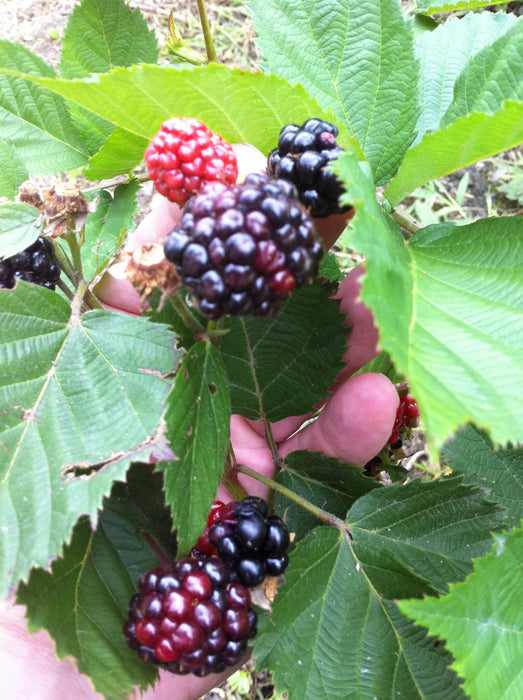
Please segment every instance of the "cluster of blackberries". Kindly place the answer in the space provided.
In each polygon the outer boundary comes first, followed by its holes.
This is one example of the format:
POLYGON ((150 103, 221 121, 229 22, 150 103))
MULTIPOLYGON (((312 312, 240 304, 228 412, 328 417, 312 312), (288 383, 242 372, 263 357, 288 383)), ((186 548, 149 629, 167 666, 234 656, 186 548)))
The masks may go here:
POLYGON ((394 424, 391 434, 388 441, 392 449, 399 449, 402 445, 402 439, 400 434, 401 428, 413 428, 418 422, 420 413, 418 405, 414 397, 407 393, 400 396, 394 424))
POLYGON ((247 314, 266 316, 276 313, 281 299, 287 297, 293 290, 311 280, 317 273, 324 249, 321 240, 317 235, 312 221, 298 200, 295 188, 289 182, 275 179, 265 174, 249 174, 242 184, 209 183, 186 204, 180 224, 164 240, 165 257, 176 265, 178 274, 200 301, 200 310, 211 320, 225 315, 240 316, 247 314))
POLYGON ((39 237, 33 244, 23 251, 8 258, 0 259, 0 288, 12 289, 18 280, 35 283, 53 290, 60 277, 60 268, 55 256, 53 244, 47 238, 39 237))
POLYGON ((337 143, 338 130, 335 125, 312 117, 300 126, 289 124, 284 127, 279 134, 278 145, 268 156, 268 171, 277 177, 293 183, 297 188, 300 200, 308 209, 312 217, 326 217, 348 211, 351 206, 341 206, 339 200, 343 192, 343 187, 336 174, 326 167, 344 151, 337 143))
POLYGON ((188 558, 177 561, 171 568, 160 568, 151 570, 141 578, 138 585, 139 591, 130 601, 128 619, 124 624, 123 631, 126 642, 146 663, 162 667, 175 674, 193 673, 199 676, 222 672, 226 667, 235 665, 247 650, 247 641, 255 636, 257 631, 257 615, 251 604, 250 591, 235 580, 228 566, 217 557, 206 557, 199 559, 188 558))
POLYGON ((177 561, 172 567, 154 569, 145 574, 138 583, 138 593, 131 598, 123 633, 128 645, 147 663, 160 666, 175 674, 193 673, 202 676, 221 671, 237 663, 246 651, 247 641, 257 634, 257 615, 251 604, 250 588, 259 585, 267 575, 281 575, 289 564, 286 550, 289 544, 289 534, 285 524, 278 516, 268 516, 267 502, 257 497, 249 497, 238 503, 234 501, 227 504, 217 501, 213 502, 205 530, 193 550, 193 557, 177 561))
POLYGON ((275 515, 268 516, 267 503, 262 499, 255 497, 249 497, 238 503, 232 502, 211 512, 210 518, 214 521, 197 543, 195 554, 209 546, 214 548, 220 559, 229 565, 242 584, 250 588, 260 585, 267 575, 274 576, 281 575, 287 567, 289 561, 286 553, 289 543, 289 533, 283 520, 275 515))

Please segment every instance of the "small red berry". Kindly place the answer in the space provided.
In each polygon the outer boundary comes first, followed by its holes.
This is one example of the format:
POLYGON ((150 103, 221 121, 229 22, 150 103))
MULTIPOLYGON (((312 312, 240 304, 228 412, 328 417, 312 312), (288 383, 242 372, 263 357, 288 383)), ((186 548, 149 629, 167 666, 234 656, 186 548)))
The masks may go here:
POLYGON ((155 183, 157 191, 171 201, 183 205, 194 194, 200 191, 205 182, 218 181, 234 185, 238 175, 238 166, 236 156, 231 146, 199 120, 174 117, 164 122, 145 152, 145 159, 150 177, 155 183))

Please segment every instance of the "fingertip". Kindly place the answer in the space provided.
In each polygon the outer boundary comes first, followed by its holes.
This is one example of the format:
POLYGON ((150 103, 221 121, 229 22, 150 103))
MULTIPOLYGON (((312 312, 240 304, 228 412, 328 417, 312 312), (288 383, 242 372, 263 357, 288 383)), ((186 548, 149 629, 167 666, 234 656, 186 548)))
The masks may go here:
POLYGON ((352 377, 343 383, 328 401, 318 419, 291 438, 282 447, 282 457, 298 448, 321 452, 327 456, 331 456, 354 465, 363 466, 385 446, 392 430, 399 401, 397 391, 388 378, 381 374, 373 373, 366 373, 352 377))
POLYGON ((265 172, 267 165, 267 158, 259 149, 252 145, 247 143, 231 144, 237 158, 238 168, 238 181, 241 182, 247 174, 255 172, 265 172))
POLYGON ((181 219, 182 213, 182 209, 176 204, 159 195, 153 201, 153 205, 151 210, 142 220, 131 237, 125 247, 129 250, 133 250, 140 245, 157 241, 163 238, 172 231, 181 219))

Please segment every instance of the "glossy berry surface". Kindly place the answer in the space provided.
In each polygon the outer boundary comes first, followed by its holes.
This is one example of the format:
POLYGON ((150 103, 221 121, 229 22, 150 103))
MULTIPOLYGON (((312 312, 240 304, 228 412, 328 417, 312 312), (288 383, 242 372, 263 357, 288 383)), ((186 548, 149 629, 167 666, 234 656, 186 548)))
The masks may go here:
POLYGON ((236 664, 246 651, 247 641, 257 634, 257 616, 251 605, 251 597, 246 587, 233 580, 234 576, 226 564, 217 558, 203 556, 199 559, 181 559, 170 568, 158 568, 146 573, 138 583, 138 593, 132 597, 129 605, 128 618, 123 627, 123 633, 128 646, 149 664, 160 666, 173 673, 182 675, 191 672, 199 676, 223 671, 228 666, 236 664))
POLYGON ((145 159, 149 174, 155 185, 158 192, 173 202, 182 205, 207 182, 218 181, 233 184, 238 176, 238 166, 233 148, 217 134, 213 133, 206 125, 196 119, 174 117, 164 122, 145 152, 145 159))
POLYGON ((289 562, 286 552, 290 541, 288 530, 283 520, 275 515, 268 516, 267 502, 257 497, 248 497, 241 502, 227 505, 221 510, 219 515, 227 519, 219 519, 209 528, 208 537, 210 544, 216 548, 218 555, 236 574, 240 583, 249 588, 255 587, 261 584, 267 575, 278 576, 284 573, 289 562))
POLYGON ((351 207, 341 205, 339 201, 343 188, 337 176, 326 168, 344 151, 337 143, 338 130, 335 125, 319 119, 311 118, 299 126, 292 124, 285 125, 279 134, 278 145, 268 156, 268 171, 275 176, 286 180, 294 184, 298 191, 300 200, 308 209, 312 217, 321 218, 348 211, 351 207))
POLYGON ((8 258, 0 258, 0 288, 12 289, 18 279, 46 287, 53 290, 60 277, 60 268, 55 256, 54 247, 50 240, 40 236, 33 244, 26 249, 8 258))
POLYGON ((280 301, 289 296, 294 289, 310 281, 316 276, 323 253, 323 244, 317 235, 312 221, 298 200, 296 190, 289 182, 275 179, 265 174, 250 174, 240 185, 228 186, 222 183, 210 183, 203 188, 202 193, 190 199, 186 205, 179 225, 165 238, 164 249, 166 258, 176 265, 178 275, 199 300, 202 313, 212 320, 226 315, 239 316, 250 314, 257 316, 270 316, 278 310, 280 301))
POLYGON ((411 428, 417 425, 419 418, 419 407, 414 397, 407 393, 400 396, 394 424, 388 442, 393 449, 399 449, 402 445, 402 441, 401 434, 405 428, 411 428))

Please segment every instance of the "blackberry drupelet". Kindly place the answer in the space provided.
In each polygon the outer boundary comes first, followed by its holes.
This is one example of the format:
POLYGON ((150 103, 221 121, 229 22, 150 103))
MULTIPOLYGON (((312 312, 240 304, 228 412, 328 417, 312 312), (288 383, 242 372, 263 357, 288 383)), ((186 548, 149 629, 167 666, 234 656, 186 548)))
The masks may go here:
POLYGON ((251 604, 250 592, 245 587, 236 581, 228 566, 217 558, 205 556, 200 559, 187 558, 178 561, 170 568, 159 568, 151 570, 140 579, 138 586, 139 592, 131 598, 127 620, 123 627, 124 637, 129 647, 133 650, 147 663, 161 667, 175 674, 182 675, 190 673, 200 676, 221 672, 239 661, 247 649, 247 641, 257 634, 257 615, 251 604))
POLYGON ((24 250, 8 258, 0 258, 0 288, 12 289, 18 279, 40 285, 53 290, 60 277, 60 268, 55 256, 53 244, 47 238, 39 237, 33 244, 24 250))
POLYGON ((212 320, 224 315, 241 316, 248 314, 259 316, 273 315, 278 309, 280 300, 289 296, 293 289, 310 281, 316 276, 323 253, 323 245, 309 216, 297 199, 296 189, 287 181, 275 179, 266 174, 249 174, 243 183, 231 186, 220 183, 208 183, 198 195, 187 201, 180 223, 164 240, 165 257, 176 265, 178 274, 199 300, 202 313, 212 320))
POLYGON ((280 133, 277 148, 270 152, 268 159, 268 171, 275 176, 289 181, 297 187, 300 201, 308 208, 313 218, 322 218, 349 211, 351 206, 340 206, 339 199, 344 190, 335 173, 327 169, 328 165, 344 151, 337 143, 338 129, 332 123, 312 118, 300 126, 289 124, 283 127, 280 133))
POLYGON ((238 503, 226 504, 219 513, 219 518, 210 528, 208 534, 208 542, 216 548, 218 555, 237 575, 240 583, 249 588, 259 586, 267 575, 278 576, 284 572, 289 562, 286 551, 289 544, 289 533, 283 520, 277 515, 268 516, 267 504, 263 499, 251 496, 238 503))

